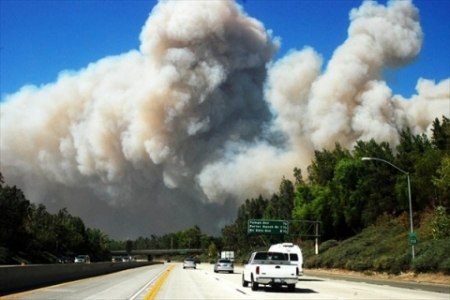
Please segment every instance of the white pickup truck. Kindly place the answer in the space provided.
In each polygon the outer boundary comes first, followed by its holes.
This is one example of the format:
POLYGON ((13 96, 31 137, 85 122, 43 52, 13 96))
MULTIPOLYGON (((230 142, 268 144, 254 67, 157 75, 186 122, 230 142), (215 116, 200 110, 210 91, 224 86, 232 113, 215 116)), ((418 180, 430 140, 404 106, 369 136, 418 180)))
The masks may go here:
POLYGON ((245 264, 242 277, 242 286, 246 288, 250 282, 252 291, 258 290, 259 285, 269 285, 272 287, 280 287, 284 285, 287 286, 289 291, 294 291, 296 283, 298 282, 298 268, 296 265, 292 265, 284 253, 278 252, 253 252, 248 261, 244 261, 245 264))

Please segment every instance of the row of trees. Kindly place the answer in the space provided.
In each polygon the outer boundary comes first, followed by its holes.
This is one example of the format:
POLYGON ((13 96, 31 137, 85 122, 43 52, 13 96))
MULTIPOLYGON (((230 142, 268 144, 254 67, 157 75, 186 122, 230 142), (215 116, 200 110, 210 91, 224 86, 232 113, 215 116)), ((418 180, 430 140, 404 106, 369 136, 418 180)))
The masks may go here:
MULTIPOLYGON (((445 221, 449 219, 447 211, 450 207, 450 120, 444 116, 441 122, 438 118, 433 122, 431 139, 424 135, 414 135, 407 131, 402 132, 399 144, 394 151, 388 143, 379 143, 373 140, 357 142, 352 151, 342 148, 339 143, 331 150, 316 151, 314 162, 306 169, 307 179, 303 178, 302 169, 294 168, 294 182, 282 177, 278 192, 267 199, 261 196, 246 200, 238 209, 235 222, 222 228, 221 237, 212 237, 202 233, 198 226, 161 236, 140 237, 132 243, 134 249, 170 249, 195 248, 208 249, 209 255, 216 255, 219 250, 233 250, 238 253, 284 241, 296 242, 314 234, 307 220, 320 222, 321 240, 344 239, 354 235, 376 222, 379 218, 407 216, 409 210, 408 191, 406 175, 389 165, 378 161, 362 161, 361 157, 375 157, 387 161, 410 173, 413 212, 416 225, 420 223, 423 212, 437 208, 445 221), (286 236, 275 236, 247 235, 248 219, 290 220, 290 234, 286 236)), ((126 249, 126 241, 109 240, 106 234, 96 229, 86 228, 80 218, 72 216, 64 208, 54 215, 47 212, 45 206, 30 203, 19 189, 5 185, 0 173, 0 210, 2 214, 0 221, 0 249, 67 252, 89 253, 95 256, 106 256, 109 250, 126 249)), ((450 225, 437 224, 436 228, 441 228, 436 236, 446 238, 450 237, 450 225)))
MULTIPOLYGON (((49 213, 43 204, 34 204, 29 201, 21 190, 14 186, 5 185, 3 177, 0 172, 0 210, 2 214, 0 221, 0 263, 17 263, 28 259, 34 262, 48 262, 61 256, 73 255, 81 253, 89 254, 92 261, 109 259, 111 250, 122 250, 127 249, 127 240, 111 240, 105 233, 98 229, 92 229, 85 226, 81 218, 70 215, 66 208, 62 209, 55 214, 49 213), (20 258, 13 255, 18 253, 22 253, 20 258), (53 255, 44 255, 49 252, 53 255)), ((197 225, 187 230, 174 232, 160 236, 140 237, 131 243, 133 249, 184 249, 188 248, 207 249, 211 256, 216 256, 222 246, 220 237, 214 237, 204 234, 197 225)))
MULTIPOLYGON (((278 191, 269 200, 262 197, 248 199, 239 207, 235 223, 224 227, 222 231, 223 243, 225 247, 236 250, 247 251, 253 248, 262 247, 282 240, 295 242, 312 234, 309 227, 302 226, 305 220, 320 221, 320 233, 322 241, 332 239, 342 240, 361 232, 365 228, 376 223, 378 218, 387 216, 395 218, 404 216, 408 221, 409 207, 408 185, 406 175, 388 164, 377 161, 361 161, 362 157, 373 157, 385 160, 410 173, 413 214, 416 225, 420 224, 420 216, 428 210, 433 210, 439 207, 441 212, 450 209, 450 120, 444 116, 441 122, 438 118, 433 122, 431 139, 424 135, 413 135, 408 131, 402 132, 400 142, 394 151, 387 142, 378 143, 374 140, 357 142, 352 151, 343 148, 337 143, 334 150, 315 151, 315 159, 307 169, 307 179, 305 180, 300 169, 294 168, 294 183, 283 177, 278 191), (284 237, 270 236, 247 236, 247 223, 249 219, 291 220, 290 227, 290 235, 284 237)), ((441 230, 446 238, 450 237, 450 229, 441 230)))
MULTIPOLYGON (((205 250, 213 257, 217 255, 218 249, 222 249, 222 239, 219 237, 214 237, 204 234, 199 227, 196 225, 184 231, 179 231, 159 236, 153 234, 149 237, 140 237, 132 242, 132 249, 138 250, 145 249, 201 249, 205 250)), ((126 245, 127 241, 123 241, 111 240, 109 243, 110 250, 121 250, 126 249, 126 245)))
POLYGON ((16 253, 18 252, 27 253, 35 259, 46 259, 39 255, 35 256, 36 253, 50 252, 56 254, 73 255, 77 253, 87 253, 92 255, 93 259, 100 259, 108 255, 108 236, 103 232, 97 229, 86 228, 81 218, 70 215, 66 209, 61 209, 55 215, 48 212, 43 204, 35 205, 28 200, 20 189, 13 187, 4 184, 4 179, 0 172, 0 210, 2 213, 0 220, 0 255, 0 262, 11 263, 13 258, 7 253, 16 253))

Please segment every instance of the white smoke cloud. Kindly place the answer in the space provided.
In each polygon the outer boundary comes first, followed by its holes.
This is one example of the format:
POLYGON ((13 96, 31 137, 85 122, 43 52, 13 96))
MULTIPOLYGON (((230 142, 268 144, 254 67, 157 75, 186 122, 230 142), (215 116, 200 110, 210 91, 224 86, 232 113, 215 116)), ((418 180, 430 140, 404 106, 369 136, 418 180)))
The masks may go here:
POLYGON ((310 164, 315 149, 330 148, 337 142, 350 149, 358 139, 374 139, 397 144, 400 130, 408 127, 418 134, 428 129, 433 119, 449 113, 449 79, 438 83, 419 78, 418 94, 409 99, 393 94, 382 78, 383 68, 401 66, 414 60, 421 48, 422 34, 417 10, 410 1, 393 1, 385 7, 369 0, 350 13, 351 22, 347 40, 338 48, 322 73, 322 59, 311 47, 292 52, 275 63, 271 61, 279 46, 278 40, 257 20, 245 14, 240 6, 232 1, 162 1, 154 8, 142 30, 140 49, 94 62, 79 72, 62 73, 56 82, 39 88, 28 86, 7 97, 1 105, 1 170, 7 182, 18 185, 31 200, 58 207, 67 207, 71 213, 81 216, 88 226, 100 228, 116 238, 174 231, 198 224, 204 232, 216 235, 223 224, 233 222, 237 205, 247 198, 275 193, 283 176, 290 178, 294 167, 306 168, 310 164))

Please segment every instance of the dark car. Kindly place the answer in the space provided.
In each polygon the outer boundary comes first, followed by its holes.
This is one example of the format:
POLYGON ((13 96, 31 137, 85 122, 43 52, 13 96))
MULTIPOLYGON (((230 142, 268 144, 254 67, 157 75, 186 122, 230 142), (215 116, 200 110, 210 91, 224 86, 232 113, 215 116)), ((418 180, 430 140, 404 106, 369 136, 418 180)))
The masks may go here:
POLYGON ((59 254, 55 255, 57 258, 58 263, 63 263, 61 264, 68 263, 72 263, 73 261, 73 259, 69 257, 62 255, 59 254))

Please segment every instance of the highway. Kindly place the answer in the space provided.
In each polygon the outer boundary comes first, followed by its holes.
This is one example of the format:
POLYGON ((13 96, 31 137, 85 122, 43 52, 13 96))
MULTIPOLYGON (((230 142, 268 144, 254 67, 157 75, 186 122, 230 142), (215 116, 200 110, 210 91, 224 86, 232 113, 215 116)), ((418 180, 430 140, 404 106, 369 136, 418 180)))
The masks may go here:
POLYGON ((310 276, 302 276, 294 292, 288 292, 286 288, 275 290, 262 287, 257 291, 253 291, 248 287, 241 286, 242 267, 236 266, 234 274, 222 273, 213 273, 213 265, 204 263, 197 265, 197 269, 183 269, 181 263, 167 263, 122 271, 115 273, 71 282, 2 297, 0 299, 114 299, 138 300, 145 299, 265 299, 395 299, 449 299, 449 294, 415 289, 371 284, 367 282, 354 282, 332 278, 322 278, 310 276))

